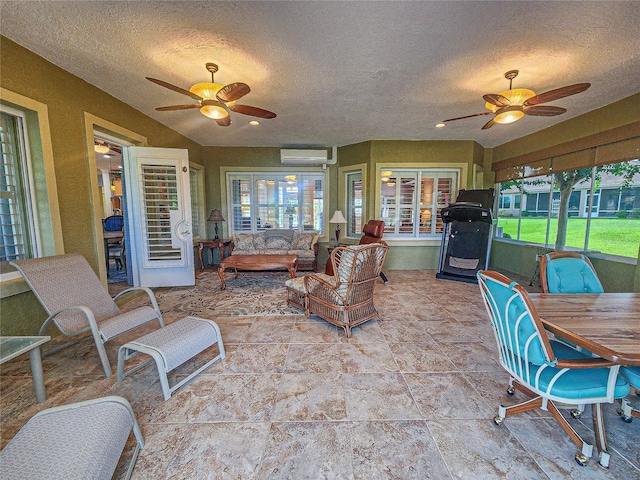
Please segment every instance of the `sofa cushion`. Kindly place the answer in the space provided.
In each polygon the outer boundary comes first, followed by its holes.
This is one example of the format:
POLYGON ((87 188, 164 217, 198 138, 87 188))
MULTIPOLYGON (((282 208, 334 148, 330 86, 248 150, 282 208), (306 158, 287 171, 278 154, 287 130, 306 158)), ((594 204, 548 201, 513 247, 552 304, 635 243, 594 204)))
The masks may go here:
POLYGON ((241 250, 245 251, 254 249, 254 243, 253 239, 254 235, 252 234, 237 234, 233 236, 234 250, 241 250))
POLYGON ((257 233, 253 234, 253 248, 257 250, 263 250, 267 248, 265 241, 265 232, 262 231, 257 233))
POLYGON ((288 250, 291 246, 291 242, 285 238, 277 236, 272 237, 266 237, 265 240, 266 248, 269 249, 288 250))
POLYGON ((292 243, 290 248, 293 250, 311 250, 314 244, 317 240, 318 234, 314 233, 300 233, 296 232, 293 236, 292 243))
POLYGON ((313 259, 315 258, 315 254, 313 250, 305 249, 307 250, 288 250, 287 249, 286 254, 292 255, 296 255, 301 259, 313 259))
POLYGON ((272 239, 276 238, 280 238, 285 240, 290 243, 292 240, 294 235, 294 231, 290 229, 268 229, 264 231, 265 242, 268 242, 272 239))

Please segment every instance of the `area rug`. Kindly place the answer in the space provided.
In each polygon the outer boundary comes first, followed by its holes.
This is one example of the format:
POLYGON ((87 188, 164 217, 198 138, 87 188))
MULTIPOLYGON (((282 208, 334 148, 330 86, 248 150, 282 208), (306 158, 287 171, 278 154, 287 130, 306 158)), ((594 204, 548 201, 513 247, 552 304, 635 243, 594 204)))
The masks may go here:
POLYGON ((216 271, 205 271, 197 274, 196 285, 192 287, 178 287, 154 289, 159 302, 162 306, 164 316, 177 318, 189 315, 202 316, 206 318, 212 318, 216 316, 261 315, 272 315, 303 314, 300 310, 286 306, 286 290, 284 284, 289 277, 288 272, 240 272, 238 279, 234 278, 233 272, 225 272, 226 290, 220 290, 220 280, 216 271))

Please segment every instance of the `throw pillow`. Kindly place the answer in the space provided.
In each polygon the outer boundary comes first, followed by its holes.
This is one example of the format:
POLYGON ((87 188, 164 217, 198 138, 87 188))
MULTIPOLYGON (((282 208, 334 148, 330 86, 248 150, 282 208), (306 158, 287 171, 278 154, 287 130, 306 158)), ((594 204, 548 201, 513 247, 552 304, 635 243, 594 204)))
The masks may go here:
POLYGON ((293 250, 311 250, 314 243, 314 239, 318 236, 314 233, 298 233, 296 232, 293 237, 291 248, 293 250))
POLYGON ((267 243, 269 239, 276 238, 280 238, 284 239, 289 243, 293 240, 294 230, 286 229, 268 229, 264 231, 265 240, 267 243))
POLYGON ((253 234, 236 234, 233 239, 234 243, 234 250, 241 250, 246 251, 254 249, 253 242, 253 234))

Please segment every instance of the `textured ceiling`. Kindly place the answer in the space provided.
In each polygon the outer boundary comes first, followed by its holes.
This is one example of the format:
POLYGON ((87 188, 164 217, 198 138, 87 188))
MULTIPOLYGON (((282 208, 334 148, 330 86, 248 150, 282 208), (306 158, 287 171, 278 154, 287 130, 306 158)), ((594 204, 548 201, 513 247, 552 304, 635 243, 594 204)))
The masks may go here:
POLYGON ((280 2, 10 1, 0 0, 0 33, 202 145, 235 146, 338 146, 376 139, 425 140, 474 140, 486 147, 495 146, 603 106, 640 91, 640 2, 424 2, 280 2), (526 117, 517 123, 480 130, 489 117, 476 117, 450 123, 446 128, 434 129, 434 124, 444 119, 485 111, 482 95, 509 89, 503 73, 514 68, 520 70, 513 87, 529 88, 539 93, 573 83, 592 82, 588 91, 550 103, 569 110, 559 117, 526 117), (232 112, 232 126, 222 128, 196 110, 157 112, 154 107, 190 103, 189 98, 149 82, 145 76, 158 78, 187 89, 194 83, 211 80, 204 63, 219 63, 216 83, 246 82, 253 90, 239 102, 277 112, 277 119, 263 120, 258 128, 247 125, 251 117, 232 112))

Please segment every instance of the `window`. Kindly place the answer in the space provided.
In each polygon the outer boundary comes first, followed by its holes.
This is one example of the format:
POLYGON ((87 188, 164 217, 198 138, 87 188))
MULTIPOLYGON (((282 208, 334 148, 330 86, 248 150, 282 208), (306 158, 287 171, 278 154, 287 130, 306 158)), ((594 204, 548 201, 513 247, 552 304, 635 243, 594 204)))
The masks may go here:
POLYGON ((0 261, 4 264, 9 261, 35 257, 39 255, 38 230, 35 220, 37 213, 31 189, 33 183, 31 170, 29 153, 25 127, 25 117, 22 112, 2 105, 0 109, 0 153, 2 157, 2 170, 0 174, 0 224, 1 230, 0 261))
POLYGON ((191 203, 193 239, 196 240, 206 239, 207 235, 206 228, 206 216, 204 194, 204 168, 196 164, 190 164, 190 191, 191 203))
POLYGON ((459 171, 448 169, 402 170, 398 169, 394 170, 382 168, 380 188, 381 196, 381 218, 385 223, 385 234, 390 237, 405 238, 428 238, 442 233, 443 227, 441 216, 441 209, 449 205, 450 201, 455 198, 457 191, 459 171))
POLYGON ((346 173, 347 195, 346 211, 347 227, 346 225, 347 232, 346 236, 359 237, 362 232, 362 216, 363 212, 362 195, 362 173, 359 172, 346 173))
POLYGON ((499 183, 497 187, 501 192, 501 197, 510 195, 517 191, 522 195, 522 209, 510 217, 500 210, 497 231, 502 232, 502 236, 529 243, 541 244, 551 248, 598 251, 603 253, 636 258, 640 241, 640 161, 636 160, 599 165, 593 167, 559 171, 546 175, 533 176, 518 180, 499 183))
POLYGON ((228 204, 231 208, 230 233, 255 232, 270 228, 293 229, 300 231, 323 231, 324 183, 324 174, 310 173, 299 173, 285 174, 276 172, 246 174, 242 173, 227 173, 228 204))

